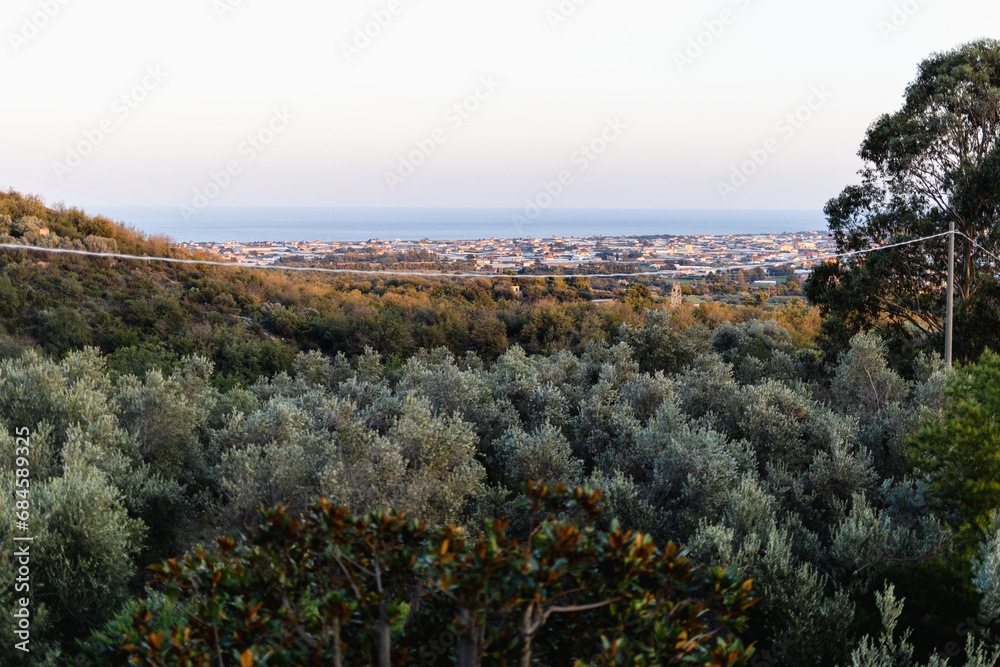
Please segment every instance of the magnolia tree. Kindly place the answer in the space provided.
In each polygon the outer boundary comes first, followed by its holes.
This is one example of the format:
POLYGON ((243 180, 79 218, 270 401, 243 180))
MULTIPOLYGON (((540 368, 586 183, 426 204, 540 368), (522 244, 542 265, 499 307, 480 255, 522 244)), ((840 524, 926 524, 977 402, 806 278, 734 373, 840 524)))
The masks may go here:
POLYGON ((222 540, 211 552, 201 548, 157 568, 167 598, 156 604, 140 603, 133 611, 122 636, 99 635, 104 643, 91 650, 94 657, 127 664, 282 665, 381 665, 456 661, 457 665, 558 663, 651 665, 668 663, 719 666, 746 664, 753 653, 735 635, 744 627, 746 610, 753 604, 749 585, 732 570, 696 567, 673 543, 660 548, 648 536, 614 527, 606 532, 595 528, 601 493, 581 488, 549 487, 528 482, 523 502, 531 517, 531 531, 522 541, 509 535, 504 519, 489 520, 479 538, 471 539, 455 524, 434 527, 392 512, 357 515, 322 500, 297 517, 281 507, 262 511, 250 534, 222 540))

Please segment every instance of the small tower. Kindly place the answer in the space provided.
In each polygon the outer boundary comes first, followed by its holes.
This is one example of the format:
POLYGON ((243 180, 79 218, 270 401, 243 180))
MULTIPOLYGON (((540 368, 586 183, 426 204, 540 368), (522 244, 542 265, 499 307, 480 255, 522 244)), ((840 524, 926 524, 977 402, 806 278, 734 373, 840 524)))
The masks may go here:
POLYGON ((670 296, 670 303, 671 307, 679 307, 683 301, 683 297, 680 284, 674 281, 672 288, 670 296))

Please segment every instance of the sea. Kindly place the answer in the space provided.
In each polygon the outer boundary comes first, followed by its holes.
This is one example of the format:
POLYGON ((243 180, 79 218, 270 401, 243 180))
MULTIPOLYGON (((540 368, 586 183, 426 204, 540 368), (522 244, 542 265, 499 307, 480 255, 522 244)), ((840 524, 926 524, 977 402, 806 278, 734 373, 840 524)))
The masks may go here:
POLYGON ((209 208, 185 218, 178 208, 146 207, 95 206, 85 208, 88 214, 105 216, 151 235, 165 235, 177 242, 329 241, 360 242, 371 240, 457 240, 576 237, 671 235, 776 234, 790 232, 827 231, 826 219, 821 211, 803 210, 658 210, 636 209, 548 209, 526 223, 514 220, 524 213, 507 209, 428 208, 287 208, 273 207, 209 208))

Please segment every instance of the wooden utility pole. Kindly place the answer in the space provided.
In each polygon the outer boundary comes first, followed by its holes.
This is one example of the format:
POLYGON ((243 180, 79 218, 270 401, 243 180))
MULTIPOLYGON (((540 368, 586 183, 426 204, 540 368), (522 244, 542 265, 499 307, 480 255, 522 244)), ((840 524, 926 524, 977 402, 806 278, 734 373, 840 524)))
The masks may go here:
POLYGON ((950 367, 953 362, 953 319, 954 297, 955 243, 955 222, 952 218, 950 227, 949 244, 949 255, 947 297, 945 349, 945 361, 950 367))

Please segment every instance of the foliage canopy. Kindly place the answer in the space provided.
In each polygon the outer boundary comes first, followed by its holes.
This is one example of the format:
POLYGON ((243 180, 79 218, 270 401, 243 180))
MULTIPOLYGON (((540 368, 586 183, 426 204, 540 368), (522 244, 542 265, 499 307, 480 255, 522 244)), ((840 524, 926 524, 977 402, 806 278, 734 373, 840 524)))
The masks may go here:
MULTIPOLYGON (((824 208, 840 252, 859 251, 947 232, 952 222, 963 236, 956 237, 956 352, 959 358, 973 359, 996 337, 1000 288, 996 278, 1000 264, 1000 77, 1000 42, 984 39, 922 61, 917 79, 908 86, 902 110, 878 118, 869 129, 858 155, 865 161, 861 185, 850 185, 824 208)), ((948 238, 942 237, 916 244, 852 257, 842 262, 819 266, 807 284, 806 294, 830 317, 824 325, 830 337, 842 345, 851 334, 879 325, 937 340, 943 337, 948 238)))

